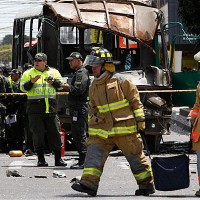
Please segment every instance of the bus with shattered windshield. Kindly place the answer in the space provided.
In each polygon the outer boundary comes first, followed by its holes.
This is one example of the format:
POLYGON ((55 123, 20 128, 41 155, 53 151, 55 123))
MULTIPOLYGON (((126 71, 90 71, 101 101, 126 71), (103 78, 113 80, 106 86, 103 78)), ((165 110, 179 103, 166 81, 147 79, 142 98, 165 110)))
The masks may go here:
MULTIPOLYGON (((170 130, 170 122, 172 107, 171 93, 167 92, 171 87, 170 71, 168 57, 167 48, 165 42, 165 33, 162 28, 163 14, 160 10, 151 6, 149 1, 138 0, 132 1, 95 0, 90 1, 80 0, 57 0, 53 1, 46 1, 41 5, 35 6, 17 14, 14 20, 13 37, 12 64, 14 68, 20 68, 26 63, 33 63, 34 55, 38 52, 43 52, 47 54, 49 65, 58 69, 62 75, 69 83, 72 72, 66 59, 65 59, 71 52, 78 51, 82 54, 84 58, 88 55, 94 46, 102 46, 111 52, 115 60, 119 60, 120 64, 116 68, 116 72, 129 79, 138 87, 145 112, 146 120, 146 125, 145 136, 150 150, 155 152, 159 150, 159 145, 163 134, 169 134, 170 130), (25 38, 29 38, 28 42, 25 38)), ((67 101, 67 96, 58 96, 58 114, 67 132, 70 132, 69 112, 67 101)))

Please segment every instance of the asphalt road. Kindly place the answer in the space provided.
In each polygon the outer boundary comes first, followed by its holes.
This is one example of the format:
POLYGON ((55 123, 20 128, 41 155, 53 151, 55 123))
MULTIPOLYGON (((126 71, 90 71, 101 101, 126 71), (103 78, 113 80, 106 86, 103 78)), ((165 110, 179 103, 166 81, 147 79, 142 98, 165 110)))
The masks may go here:
POLYGON ((196 155, 190 155, 191 162, 190 163, 190 176, 191 183, 189 188, 185 189, 167 192, 158 191, 149 197, 139 196, 141 197, 134 196, 135 190, 138 188, 129 168, 129 166, 126 160, 123 156, 109 157, 106 163, 103 175, 102 176, 98 192, 97 197, 90 197, 84 194, 72 190, 70 180, 73 178, 81 175, 82 170, 73 170, 69 169, 69 166, 76 161, 74 152, 67 152, 67 154, 64 158, 69 165, 66 167, 54 167, 54 155, 46 156, 47 163, 49 163, 49 167, 36 167, 36 163, 37 161, 35 156, 27 157, 24 156, 20 157, 9 157, 9 155, 4 154, 0 154, 0 175, 1 179, 0 190, 0 199, 16 199, 14 200, 23 199, 49 199, 47 200, 56 199, 75 199, 73 200, 82 199, 97 199, 114 200, 118 199, 122 200, 129 199, 179 199, 191 199, 198 198, 193 195, 198 188, 196 169, 196 155), (6 177, 6 170, 14 170, 15 168, 22 177, 6 177), (67 176, 64 178, 54 178, 53 175, 54 171, 58 171, 62 172, 67 176))
MULTIPOLYGON (((66 167, 54 167, 54 155, 46 156, 45 157, 50 166, 37 168, 36 165, 37 161, 36 156, 26 157, 25 156, 19 157, 11 157, 5 154, 0 154, 0 200, 9 199, 19 200, 36 199, 46 199, 50 200, 54 199, 58 200, 63 199, 75 200, 82 199, 94 199, 117 200, 115 199, 123 200, 132 199, 136 200, 141 199, 167 199, 165 200, 174 199, 195 199, 195 191, 199 189, 197 178, 196 161, 196 154, 189 154, 190 162, 190 187, 185 189, 166 192, 156 190, 155 194, 148 197, 140 196, 141 197, 134 196, 135 191, 138 187, 134 179, 127 162, 124 156, 110 156, 107 161, 104 170, 101 180, 99 189, 96 197, 90 197, 86 195, 72 190, 70 181, 75 177, 81 176, 82 170, 72 170, 68 167, 76 162, 77 156, 76 152, 66 152, 64 159, 69 165, 66 167), (22 177, 7 177, 5 173, 9 170, 16 170, 22 177), (66 176, 65 178, 56 178, 52 176, 55 171, 63 172, 66 176)), ((177 142, 187 142, 189 139, 189 131, 185 130, 181 127, 179 127, 172 119, 171 128, 171 135, 163 135, 164 142, 174 141, 177 142)), ((175 110, 174 115, 178 117, 179 112, 175 110)), ((151 155, 154 156, 172 156, 164 154, 165 155, 151 155)), ((182 124, 187 124, 184 120, 182 124)))

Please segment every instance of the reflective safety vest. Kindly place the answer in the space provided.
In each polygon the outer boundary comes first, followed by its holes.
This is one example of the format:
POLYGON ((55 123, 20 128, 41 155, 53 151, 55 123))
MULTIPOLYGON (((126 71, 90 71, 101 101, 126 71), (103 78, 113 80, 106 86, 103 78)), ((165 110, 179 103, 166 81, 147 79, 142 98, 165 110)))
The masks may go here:
POLYGON ((25 71, 21 78, 20 85, 20 87, 21 91, 26 92, 28 100, 34 100, 41 99, 45 99, 46 109, 46 113, 49 113, 49 100, 47 99, 56 99, 56 88, 51 84, 49 84, 46 80, 45 82, 45 78, 52 77, 57 80, 60 79, 61 82, 62 80, 62 78, 58 70, 49 67, 44 71, 42 72, 38 70, 33 67, 29 70, 25 71), (34 77, 37 75, 41 75, 41 76, 33 85, 31 89, 27 91, 24 86, 25 86, 26 83, 30 81, 30 74, 33 78, 34 77))

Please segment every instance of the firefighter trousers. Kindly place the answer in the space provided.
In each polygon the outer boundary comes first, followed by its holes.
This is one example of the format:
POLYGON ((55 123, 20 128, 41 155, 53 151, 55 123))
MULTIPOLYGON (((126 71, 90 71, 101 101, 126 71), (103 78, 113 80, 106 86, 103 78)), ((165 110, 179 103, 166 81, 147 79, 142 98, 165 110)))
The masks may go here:
POLYGON ((80 183, 88 187, 93 190, 97 190, 100 182, 100 178, 103 172, 104 165, 110 153, 115 145, 121 150, 126 158, 130 165, 131 170, 140 189, 147 189, 153 186, 153 177, 151 167, 146 156, 144 155, 143 150, 143 143, 140 134, 133 134, 129 135, 108 137, 106 140, 98 137, 91 136, 88 140, 87 145, 87 152, 84 167, 83 173, 81 178, 80 183))

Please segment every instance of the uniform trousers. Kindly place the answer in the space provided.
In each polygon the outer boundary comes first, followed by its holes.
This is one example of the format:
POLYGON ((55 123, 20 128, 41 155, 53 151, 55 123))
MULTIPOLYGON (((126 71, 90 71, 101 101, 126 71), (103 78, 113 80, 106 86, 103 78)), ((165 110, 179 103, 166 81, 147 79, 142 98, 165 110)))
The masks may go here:
POLYGON ((152 186, 153 182, 153 177, 151 169, 149 162, 147 158, 143 152, 143 145, 142 140, 140 134, 132 134, 128 135, 108 137, 107 139, 102 139, 98 137, 94 136, 90 136, 88 140, 87 147, 87 152, 85 161, 84 166, 84 170, 80 182, 91 189, 96 190, 98 189, 100 178, 102 174, 105 163, 110 153, 115 145, 121 150, 126 158, 130 165, 131 170, 138 184, 140 189, 147 189, 152 186))
POLYGON ((86 147, 87 131, 87 127, 88 113, 86 108, 84 106, 81 110, 81 108, 75 109, 70 109, 71 124, 71 128, 73 140, 74 144, 76 148, 79 153, 79 154, 86 153, 86 147), (77 113, 77 115, 76 117, 74 113, 77 113))
POLYGON ((51 149, 49 150, 57 151, 55 150, 60 150, 62 145, 61 141, 60 130, 60 122, 58 116, 55 114, 30 114, 28 115, 29 121, 29 125, 33 135, 33 140, 34 150, 36 151, 40 151, 44 150, 46 145, 46 141, 47 139, 48 147, 51 149))

